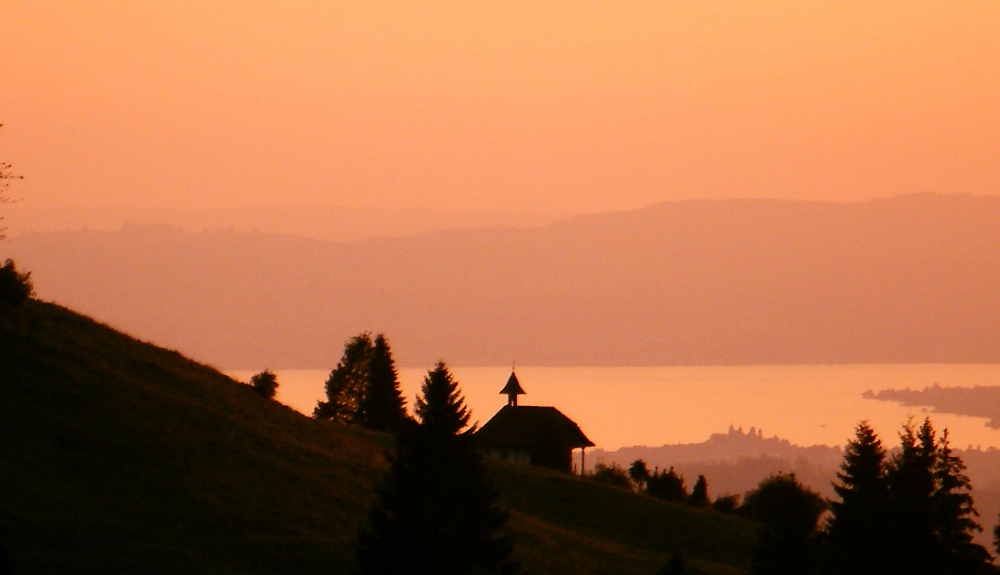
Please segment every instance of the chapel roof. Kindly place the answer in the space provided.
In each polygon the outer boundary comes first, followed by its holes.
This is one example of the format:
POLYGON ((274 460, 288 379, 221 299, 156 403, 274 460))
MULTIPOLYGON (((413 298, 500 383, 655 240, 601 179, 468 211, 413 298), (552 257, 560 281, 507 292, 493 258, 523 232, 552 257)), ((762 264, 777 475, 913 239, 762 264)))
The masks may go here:
POLYGON ((566 448, 590 447, 595 445, 584 434, 578 425, 554 407, 532 406, 517 406, 509 405, 504 407, 475 434, 476 440, 482 447, 531 448, 541 441, 552 441, 566 448))

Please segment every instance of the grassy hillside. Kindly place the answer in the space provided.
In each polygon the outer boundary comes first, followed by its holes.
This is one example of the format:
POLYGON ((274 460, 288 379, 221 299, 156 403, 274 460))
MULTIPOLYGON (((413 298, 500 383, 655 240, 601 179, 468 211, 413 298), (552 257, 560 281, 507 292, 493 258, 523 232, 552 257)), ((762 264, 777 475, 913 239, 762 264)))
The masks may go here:
MULTIPOLYGON (((350 544, 373 496, 373 486, 386 465, 383 453, 392 443, 388 436, 313 421, 279 404, 264 399, 220 373, 173 352, 145 344, 58 306, 33 301, 16 313, 0 312, 0 519, 0 544, 11 558, 16 573, 342 573, 350 570, 350 544)), ((496 465, 493 476, 512 510, 511 531, 529 573, 650 573, 678 548, 709 573, 733 573, 746 566, 753 527, 739 520, 666 504, 567 476, 521 466, 496 465)))

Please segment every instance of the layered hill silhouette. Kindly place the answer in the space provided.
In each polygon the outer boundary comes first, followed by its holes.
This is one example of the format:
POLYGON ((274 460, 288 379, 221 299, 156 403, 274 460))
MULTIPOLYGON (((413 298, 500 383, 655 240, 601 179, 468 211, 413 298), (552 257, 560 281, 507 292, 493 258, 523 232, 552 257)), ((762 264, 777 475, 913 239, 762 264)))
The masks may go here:
MULTIPOLYGON (((392 446, 391 436, 313 420, 253 392, 250 388, 175 352, 146 344, 59 306, 30 300, 21 310, 0 312, 0 564, 16 573, 227 573, 350 573, 354 534, 364 520, 377 483, 387 466, 384 455, 392 446)), ((755 526, 737 518, 655 500, 554 471, 497 463, 490 472, 511 512, 510 533, 529 573, 652 573, 679 549, 705 573, 736 574, 746 569, 755 526)))
POLYGON ((334 243, 296 237, 222 231, 188 233, 169 227, 131 226, 118 231, 21 234, 6 246, 22 268, 33 270, 41 297, 56 299, 143 337, 225 368, 331 368, 346 337, 364 330, 382 331, 393 339, 401 365, 427 366, 444 356, 454 365, 506 365, 512 360, 531 365, 660 365, 929 362, 994 363, 1000 361, 1000 292, 995 288, 1000 262, 1000 197, 920 194, 854 203, 747 200, 670 202, 628 212, 581 216, 536 228, 495 228, 438 232, 409 237, 334 243))

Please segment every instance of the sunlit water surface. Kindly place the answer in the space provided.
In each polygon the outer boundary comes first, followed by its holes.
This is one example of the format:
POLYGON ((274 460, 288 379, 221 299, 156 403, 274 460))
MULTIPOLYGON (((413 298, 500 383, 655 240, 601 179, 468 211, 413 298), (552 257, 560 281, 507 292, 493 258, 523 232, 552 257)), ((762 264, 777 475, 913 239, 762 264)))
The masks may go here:
MULTIPOLYGON (((552 405, 577 422, 597 446, 612 450, 624 446, 703 442, 713 433, 724 432, 729 426, 762 428, 766 437, 775 435, 800 445, 843 445, 859 420, 868 420, 889 443, 895 443, 895 433, 908 416, 923 417, 924 409, 862 398, 863 391, 891 388, 922 388, 937 383, 945 387, 1000 385, 1000 365, 901 365, 797 365, 684 367, 517 367, 518 377, 527 394, 519 399, 522 405, 552 405)), ((505 397, 498 394, 510 374, 510 367, 451 367, 476 421, 483 424, 505 404, 505 397)), ((278 370, 278 400, 309 415, 322 397, 328 370, 278 370)), ((949 428, 954 446, 1000 446, 1000 432, 984 427, 986 419, 935 413, 932 418, 937 428, 949 428)), ((426 369, 400 369, 400 381, 411 410, 426 369)), ((232 371, 230 375, 245 382, 254 372, 232 371)))

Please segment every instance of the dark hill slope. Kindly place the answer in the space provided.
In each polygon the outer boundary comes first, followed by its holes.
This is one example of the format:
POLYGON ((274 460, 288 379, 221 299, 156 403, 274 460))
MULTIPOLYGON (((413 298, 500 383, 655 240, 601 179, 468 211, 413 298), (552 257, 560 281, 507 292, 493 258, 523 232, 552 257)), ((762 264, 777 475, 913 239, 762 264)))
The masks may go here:
MULTIPOLYGON (((145 344, 56 305, 31 301, 22 311, 0 314, 0 545, 12 558, 16 573, 343 573, 349 570, 350 544, 371 500, 374 483, 385 466, 384 451, 391 443, 387 436, 315 422, 277 403, 267 401, 218 372, 173 352, 145 344)), ((662 503, 567 476, 524 467, 499 465, 493 474, 512 511, 511 530, 530 573, 652 573, 674 550, 682 550, 708 573, 735 573, 747 565, 752 526, 740 520, 662 503)))
POLYGON ((0 520, 4 545, 29 572, 252 573, 322 571, 348 560, 347 545, 365 512, 383 456, 384 437, 341 428, 336 433, 279 404, 265 400, 216 371, 183 358, 179 354, 144 344, 57 306, 33 302, 18 313, 0 317, 0 464, 0 520))
POLYGON ((633 211, 583 216, 541 227, 450 231, 403 238, 334 243, 284 236, 218 231, 190 234, 171 228, 134 227, 118 232, 74 232, 21 235, 7 245, 22 267, 33 270, 42 294, 159 343, 231 369, 334 367, 344 335, 374 329, 388 333, 403 365, 428 366, 444 355, 455 365, 506 365, 513 358, 526 365, 701 365, 711 364, 1000 362, 1000 291, 995 289, 1000 262, 1000 198, 923 194, 852 203, 745 200, 672 202, 633 211))

